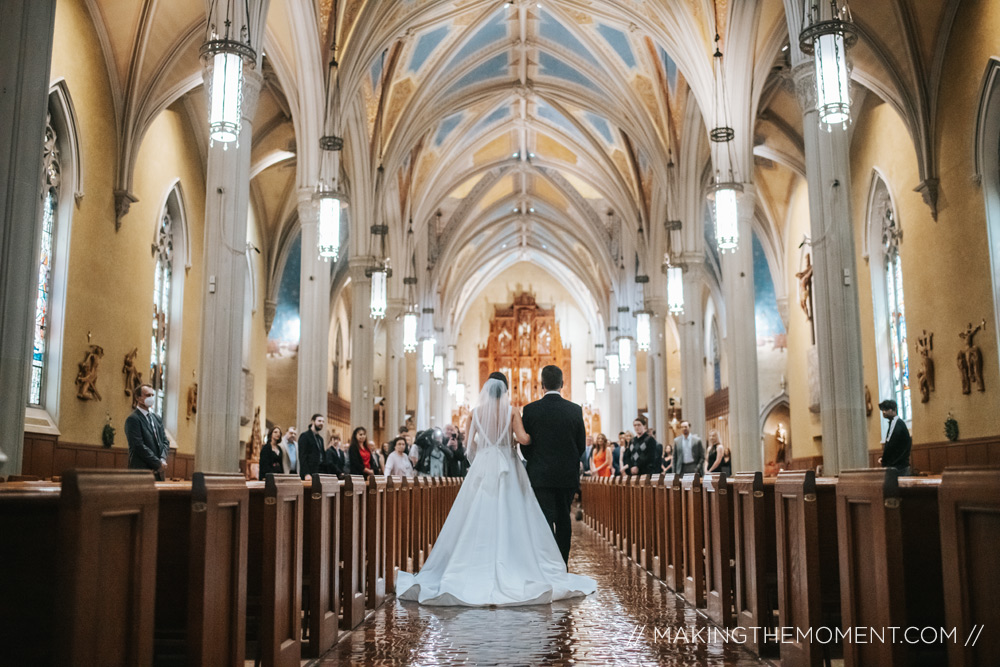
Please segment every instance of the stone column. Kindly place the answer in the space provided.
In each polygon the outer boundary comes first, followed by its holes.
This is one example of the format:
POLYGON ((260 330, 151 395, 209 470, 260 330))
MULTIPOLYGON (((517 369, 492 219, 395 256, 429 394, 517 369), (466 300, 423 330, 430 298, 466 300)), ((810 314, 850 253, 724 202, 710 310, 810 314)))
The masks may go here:
MULTIPOLYGON (((252 127, 252 122, 263 78, 257 69, 245 68, 242 103, 242 125, 238 144, 225 145, 217 142, 208 149, 204 251, 204 274, 199 379, 199 395, 195 470, 208 472, 230 472, 238 470, 240 451, 238 444, 244 391, 242 353, 247 265, 246 254, 252 127)), ((210 60, 204 72, 206 91, 211 83, 212 65, 210 60)))
POLYGON ((752 223, 755 207, 755 192, 752 184, 744 184, 744 191, 739 200, 739 247, 734 251, 722 255, 723 288, 726 304, 726 343, 729 386, 729 418, 730 438, 735 471, 752 471, 764 469, 760 438, 758 377, 754 304, 755 300, 752 243, 752 223))
POLYGON ((406 299, 389 299, 386 317, 387 332, 385 353, 387 362, 386 412, 387 440, 393 439, 404 422, 406 377, 405 356, 403 349, 403 318, 406 308, 406 299))
POLYGON ((693 254, 682 256, 683 274, 684 312, 677 317, 681 367, 681 411, 682 419, 689 421, 695 433, 705 436, 705 392, 704 388, 705 360, 704 332, 705 328, 702 298, 703 284, 704 256, 693 254))
POLYGON ((352 428, 360 426, 364 427, 369 434, 373 434, 374 333, 374 322, 370 317, 371 279, 366 274, 366 269, 371 266, 371 257, 351 257, 349 261, 352 289, 352 299, 350 320, 351 330, 351 416, 352 428))
POLYGON ((658 439, 663 438, 667 432, 669 397, 667 371, 666 326, 667 306, 664 300, 649 300, 646 308, 651 311, 650 319, 651 325, 651 342, 647 365, 649 369, 650 377, 649 389, 650 427, 657 429, 658 439))
POLYGON ((815 70, 811 60, 804 59, 793 71, 800 104, 803 110, 804 141, 809 193, 812 247, 814 321, 821 393, 822 447, 825 474, 836 475, 843 469, 866 467, 868 462, 866 420, 864 409, 863 364, 853 222, 851 212, 849 153, 849 134, 838 125, 829 132, 821 128, 816 107, 815 70))
POLYGON ((308 424, 312 415, 318 413, 328 416, 327 379, 329 363, 330 296, 331 264, 319 257, 317 250, 319 232, 318 208, 312 198, 312 190, 303 188, 299 193, 298 211, 301 227, 300 312, 300 340, 298 352, 297 408, 296 423, 300 429, 308 424))
POLYGON ((48 104, 48 87, 54 27, 55 0, 36 1, 5 4, 0 23, 0 131, 0 221, 0 381, 4 389, 0 398, 0 473, 19 474, 22 468, 24 421, 30 379, 29 368, 32 351, 34 315, 38 275, 43 144, 48 104))
POLYGON ((633 340, 630 350, 630 366, 628 370, 621 369, 621 411, 620 413, 623 426, 623 430, 632 430, 632 423, 638 414, 637 395, 637 379, 635 345, 633 340))

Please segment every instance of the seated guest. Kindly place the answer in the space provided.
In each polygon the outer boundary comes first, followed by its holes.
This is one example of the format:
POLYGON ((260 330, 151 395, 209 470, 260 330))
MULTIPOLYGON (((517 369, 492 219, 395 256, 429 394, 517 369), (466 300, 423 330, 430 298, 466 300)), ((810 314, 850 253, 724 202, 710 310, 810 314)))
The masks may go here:
POLYGON ((591 452, 589 469, 591 476, 598 477, 608 477, 612 476, 612 457, 608 445, 608 440, 604 434, 600 433, 594 437, 594 442, 591 452))
POLYGON ((400 436, 393 441, 394 450, 387 458, 385 468, 385 476, 397 475, 411 478, 416 475, 411 462, 406 453, 406 441, 404 437, 400 436))
POLYGON ((262 446, 260 454, 259 465, 259 479, 265 480, 268 473, 282 474, 284 470, 282 462, 282 452, 280 444, 282 439, 282 432, 279 426, 275 426, 271 431, 267 440, 262 446))
POLYGON ((885 400, 878 404, 882 414, 889 423, 886 437, 883 446, 883 452, 878 461, 882 467, 895 467, 900 475, 911 475, 911 466, 910 459, 912 444, 912 440, 905 422, 899 418, 897 412, 898 406, 894 400, 885 400))

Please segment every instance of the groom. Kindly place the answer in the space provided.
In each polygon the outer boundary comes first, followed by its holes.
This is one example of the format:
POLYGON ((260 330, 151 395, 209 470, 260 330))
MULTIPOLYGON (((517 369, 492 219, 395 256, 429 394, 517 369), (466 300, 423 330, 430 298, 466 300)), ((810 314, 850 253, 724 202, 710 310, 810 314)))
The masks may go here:
POLYGON ((579 461, 585 450, 586 435, 582 407, 562 398, 559 390, 563 387, 563 373, 559 367, 549 364, 541 370, 541 383, 545 394, 541 399, 525 406, 523 410, 523 423, 525 431, 531 436, 531 444, 521 448, 527 464, 526 469, 537 500, 548 523, 553 529, 556 541, 564 560, 568 565, 571 537, 571 504, 579 485, 579 461))

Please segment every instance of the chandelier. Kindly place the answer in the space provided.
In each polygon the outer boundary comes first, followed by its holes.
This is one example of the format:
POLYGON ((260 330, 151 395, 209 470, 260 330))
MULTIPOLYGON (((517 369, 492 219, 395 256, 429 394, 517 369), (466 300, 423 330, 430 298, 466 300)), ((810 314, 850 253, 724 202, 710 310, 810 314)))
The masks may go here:
POLYGON ((585 381, 585 391, 586 403, 589 405, 593 405, 596 400, 596 386, 595 381, 591 380, 585 381))
POLYGON ((606 358, 608 374, 608 378, 611 384, 618 384, 620 377, 620 371, 618 354, 606 354, 606 358))
POLYGON ((668 308, 671 313, 677 315, 681 315, 684 311, 683 274, 682 267, 678 266, 668 265, 667 270, 667 286, 668 308))
MULTIPOLYGON (((337 188, 339 172, 339 152, 343 146, 343 140, 328 131, 318 140, 321 152, 320 176, 314 197, 319 207, 319 223, 317 247, 319 257, 326 261, 338 261, 340 246, 342 208, 345 203, 345 197, 337 188)), ((334 44, 325 83, 324 129, 329 130, 331 126, 336 94, 331 97, 331 84, 335 92, 338 84, 337 67, 334 44)))
POLYGON ((317 248, 319 257, 326 261, 337 261, 339 257, 341 226, 341 210, 344 200, 342 194, 330 189, 322 188, 317 191, 313 198, 318 202, 319 214, 319 223, 317 248))
POLYGON ((458 383, 455 388, 455 398, 457 406, 461 406, 465 405, 466 399, 466 385, 463 383, 458 383))
POLYGON ((814 57, 817 98, 817 108, 821 122, 831 131, 833 125, 841 124, 844 128, 850 120, 850 67, 847 57, 847 50, 857 42, 858 36, 847 1, 831 0, 827 2, 814 0, 804 19, 805 25, 799 37, 799 46, 802 51, 814 57))
POLYGON ((403 315, 403 344, 404 352, 415 352, 418 344, 417 335, 417 326, 418 324, 416 312, 411 308, 403 315))
POLYGON ((636 344, 639 351, 647 351, 650 349, 651 337, 651 331, 650 312, 644 310, 635 312, 636 318, 636 344))
POLYGON ((444 378, 444 355, 438 354, 434 358, 432 369, 433 379, 439 384, 443 382, 444 378))
POLYGON ((224 12, 216 11, 216 2, 212 3, 209 14, 211 18, 206 41, 199 51, 204 64, 211 60, 212 72, 209 93, 209 126, 211 143, 219 141, 225 150, 229 143, 237 142, 242 128, 242 98, 244 78, 243 71, 245 66, 253 68, 256 62, 256 53, 251 44, 249 20, 249 12, 234 0, 228 0, 224 12), (220 18, 224 24, 221 33, 217 22, 220 18))
POLYGON ((455 391, 458 383, 458 368, 448 368, 446 371, 446 384, 448 393, 453 396, 455 395, 455 391))
POLYGON ((433 369, 435 357, 435 348, 436 340, 432 337, 427 337, 421 340, 421 355, 422 369, 427 372, 431 372, 433 369))
POLYGON ((595 367, 595 385, 597 391, 602 392, 605 390, 607 381, 607 370, 603 367, 595 367))
POLYGON ((618 357, 620 369, 627 372, 630 368, 631 354, 631 347, 632 339, 627 336, 622 336, 617 339, 618 345, 618 357))
POLYGON ((733 144, 735 133, 733 129, 728 123, 728 110, 724 69, 722 60, 723 55, 719 46, 720 36, 715 34, 716 49, 713 58, 715 74, 715 127, 710 131, 709 136, 714 148, 714 163, 718 166, 724 154, 728 168, 728 179, 723 180, 717 167, 714 184, 709 188, 708 199, 714 202, 714 207, 717 245, 720 252, 735 251, 739 242, 738 211, 738 194, 743 191, 743 185, 736 180, 733 170, 735 159, 733 144))

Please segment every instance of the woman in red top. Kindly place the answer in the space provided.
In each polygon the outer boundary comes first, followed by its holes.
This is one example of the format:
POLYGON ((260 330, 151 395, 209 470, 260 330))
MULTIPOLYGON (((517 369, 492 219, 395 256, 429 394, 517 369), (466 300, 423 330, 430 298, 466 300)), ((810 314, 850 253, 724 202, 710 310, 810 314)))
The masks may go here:
POLYGON ((349 473, 353 475, 369 475, 378 474, 382 471, 378 461, 368 446, 365 427, 356 427, 353 432, 350 441, 348 453, 349 463, 349 473))

